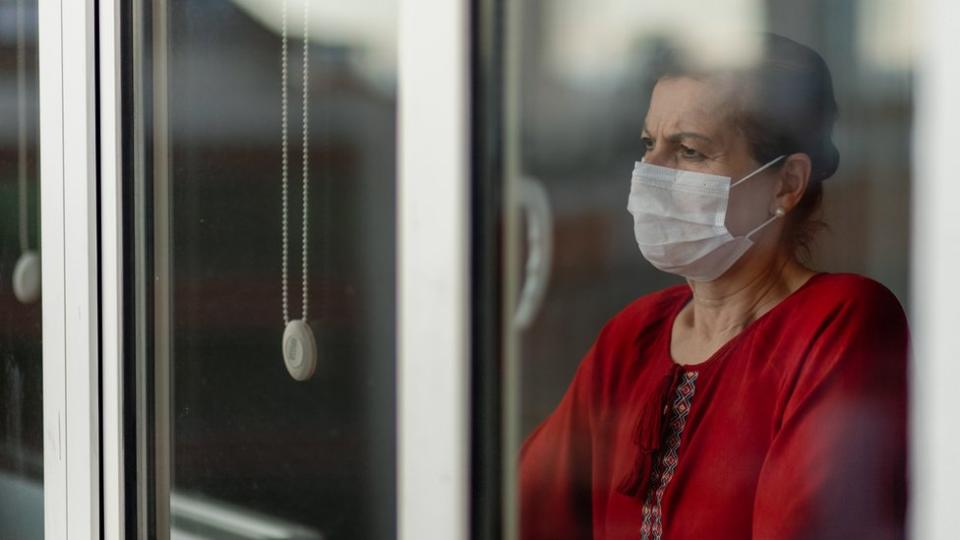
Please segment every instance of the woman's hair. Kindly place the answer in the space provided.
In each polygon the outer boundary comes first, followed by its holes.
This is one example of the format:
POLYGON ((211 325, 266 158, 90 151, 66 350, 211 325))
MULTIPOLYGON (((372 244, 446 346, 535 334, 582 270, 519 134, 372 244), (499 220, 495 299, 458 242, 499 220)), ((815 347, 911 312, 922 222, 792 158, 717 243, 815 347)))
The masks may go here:
POLYGON ((809 247, 816 233, 825 225, 817 216, 823 197, 822 182, 834 174, 839 166, 839 153, 832 139, 832 133, 838 114, 830 71, 822 57, 812 49, 782 36, 768 33, 762 35, 762 47, 759 57, 747 67, 706 72, 686 69, 675 61, 676 53, 668 53, 664 58, 671 60, 658 66, 657 78, 685 76, 701 79, 720 77, 734 85, 736 100, 733 115, 734 124, 746 137, 752 157, 759 163, 766 163, 782 155, 801 153, 808 155, 812 165, 809 185, 801 200, 788 216, 785 234, 789 246, 797 256, 809 255, 809 247))

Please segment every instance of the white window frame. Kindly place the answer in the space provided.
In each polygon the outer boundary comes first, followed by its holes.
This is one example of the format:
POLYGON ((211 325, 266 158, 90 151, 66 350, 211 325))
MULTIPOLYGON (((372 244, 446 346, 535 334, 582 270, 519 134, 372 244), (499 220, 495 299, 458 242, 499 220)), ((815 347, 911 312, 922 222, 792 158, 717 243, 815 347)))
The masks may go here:
POLYGON ((470 137, 469 0, 399 0, 399 103, 398 146, 399 154, 397 268, 398 313, 397 318, 398 360, 397 378, 398 422, 398 535, 402 540, 465 539, 469 537, 469 372, 470 307, 469 303, 470 189, 470 137))
POLYGON ((100 217, 101 337, 102 488, 103 520, 102 527, 104 540, 120 540, 124 537, 125 525, 123 398, 123 243, 122 172, 121 107, 120 0, 98 0, 99 52, 100 217))
POLYGON ((910 445, 911 471, 910 528, 911 538, 945 540, 960 536, 960 513, 955 510, 960 497, 960 425, 957 420, 960 398, 956 385, 960 378, 960 332, 957 327, 960 322, 960 223, 958 209, 960 191, 955 160, 958 137, 956 125, 960 118, 960 65, 954 52, 960 45, 960 7, 950 0, 927 0, 917 5, 914 33, 918 38, 916 108, 913 148, 913 170, 912 291, 913 307, 911 315, 914 360, 911 371, 911 430, 910 445))
POLYGON ((100 486, 99 319, 97 240, 97 189, 94 0, 38 0, 41 187, 44 455, 44 537, 52 539, 98 539, 100 535, 100 486))

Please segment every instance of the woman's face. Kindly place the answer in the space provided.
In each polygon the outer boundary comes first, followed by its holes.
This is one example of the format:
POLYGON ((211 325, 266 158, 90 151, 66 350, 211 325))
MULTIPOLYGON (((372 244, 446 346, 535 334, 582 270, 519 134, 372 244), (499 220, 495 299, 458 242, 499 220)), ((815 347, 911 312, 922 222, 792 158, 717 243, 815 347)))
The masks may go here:
MULTIPOLYGON (((734 182, 764 165, 755 161, 749 151, 748 142, 733 120, 736 109, 736 86, 714 79, 700 80, 686 77, 662 78, 655 86, 646 119, 642 139, 646 151, 644 162, 677 169, 695 171, 730 177, 734 182)), ((745 234, 768 218, 773 210, 774 198, 778 188, 775 171, 765 171, 731 190, 726 225, 733 235, 745 234)))

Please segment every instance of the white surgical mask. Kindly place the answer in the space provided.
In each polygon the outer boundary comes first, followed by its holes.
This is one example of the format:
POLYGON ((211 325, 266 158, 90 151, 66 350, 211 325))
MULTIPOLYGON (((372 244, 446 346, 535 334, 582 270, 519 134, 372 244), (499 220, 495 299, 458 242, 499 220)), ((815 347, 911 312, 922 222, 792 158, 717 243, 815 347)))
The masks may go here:
POLYGON ((725 226, 730 189, 753 177, 784 158, 780 156, 734 183, 729 177, 675 169, 639 162, 635 164, 627 208, 633 216, 636 240, 643 256, 658 269, 697 281, 711 281, 719 277, 747 252, 753 244, 751 237, 782 215, 781 210, 743 236, 734 237, 725 226))

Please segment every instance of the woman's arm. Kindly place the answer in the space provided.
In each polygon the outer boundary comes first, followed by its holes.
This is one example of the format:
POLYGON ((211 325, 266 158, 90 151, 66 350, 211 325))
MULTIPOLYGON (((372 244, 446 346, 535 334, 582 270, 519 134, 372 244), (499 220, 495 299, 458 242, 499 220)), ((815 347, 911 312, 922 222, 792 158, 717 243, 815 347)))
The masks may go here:
POLYGON ((844 539, 891 539, 904 537, 906 498, 906 433, 908 329, 901 307, 890 292, 875 284, 839 308, 811 346, 809 354, 791 384, 793 388, 778 430, 761 471, 754 506, 753 539, 758 540, 844 539))
POLYGON ((521 449, 519 471, 520 482, 519 491, 521 534, 522 540, 541 540, 588 539, 592 537, 591 498, 592 484, 591 393, 595 349, 592 348, 583 360, 569 388, 556 409, 528 438, 521 449))

